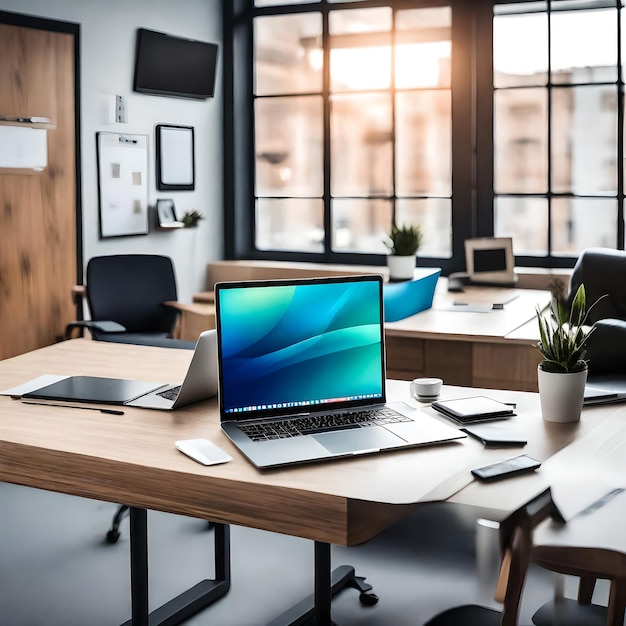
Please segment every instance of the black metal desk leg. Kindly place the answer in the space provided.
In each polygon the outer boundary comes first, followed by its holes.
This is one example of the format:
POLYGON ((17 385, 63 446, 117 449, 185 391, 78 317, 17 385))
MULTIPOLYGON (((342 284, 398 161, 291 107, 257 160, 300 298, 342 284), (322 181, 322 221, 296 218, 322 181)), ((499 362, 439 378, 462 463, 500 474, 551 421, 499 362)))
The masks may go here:
POLYGON ((338 626, 331 620, 331 601, 333 596, 346 587, 358 589, 360 602, 365 605, 372 606, 378 601, 378 597, 371 592, 372 586, 365 582, 365 578, 356 576, 354 568, 348 565, 342 565, 331 572, 331 544, 316 541, 314 547, 314 593, 308 596, 271 621, 265 626, 338 626))
POLYGON ((227 593, 230 587, 230 525, 217 523, 213 524, 214 538, 215 579, 204 579, 150 613, 148 598, 148 553, 147 530, 147 510, 130 506, 131 602, 131 619, 124 623, 123 626, 174 626, 183 622, 227 593))
POLYGON ((130 547, 131 553, 130 557, 131 577, 131 620, 133 626, 149 626, 148 589, 148 557, 147 534, 147 510, 138 508, 130 507, 130 547))
POLYGON ((331 622, 331 601, 332 597, 331 582, 331 544, 315 541, 314 581, 314 594, 315 598, 314 603, 315 607, 314 622, 315 626, 328 626, 331 622))

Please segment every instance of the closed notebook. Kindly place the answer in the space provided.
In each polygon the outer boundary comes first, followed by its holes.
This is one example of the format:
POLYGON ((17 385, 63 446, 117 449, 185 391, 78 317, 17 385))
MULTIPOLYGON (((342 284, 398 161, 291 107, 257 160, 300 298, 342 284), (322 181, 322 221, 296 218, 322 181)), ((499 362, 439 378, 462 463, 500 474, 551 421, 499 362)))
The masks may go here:
POLYGON ((514 415, 513 408, 509 405, 484 396, 474 396, 465 398, 443 401, 436 401, 431 404, 432 408, 444 415, 460 423, 465 424, 475 422, 480 422, 488 420, 505 419, 514 415))

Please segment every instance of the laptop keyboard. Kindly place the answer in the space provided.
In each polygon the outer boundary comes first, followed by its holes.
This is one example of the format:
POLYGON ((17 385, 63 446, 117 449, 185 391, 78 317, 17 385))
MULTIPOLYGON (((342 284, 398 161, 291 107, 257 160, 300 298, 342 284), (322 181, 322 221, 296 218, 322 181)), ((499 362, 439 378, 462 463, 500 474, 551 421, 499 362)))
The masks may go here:
POLYGON ((412 421, 411 419, 389 408, 381 408, 326 415, 314 415, 254 424, 240 424, 239 429, 254 441, 265 441, 353 428, 366 427, 385 424, 412 421))
POLYGON ((161 392, 157 392, 157 396, 158 395, 164 398, 172 401, 176 399, 179 393, 181 386, 180 385, 163 391, 161 392))

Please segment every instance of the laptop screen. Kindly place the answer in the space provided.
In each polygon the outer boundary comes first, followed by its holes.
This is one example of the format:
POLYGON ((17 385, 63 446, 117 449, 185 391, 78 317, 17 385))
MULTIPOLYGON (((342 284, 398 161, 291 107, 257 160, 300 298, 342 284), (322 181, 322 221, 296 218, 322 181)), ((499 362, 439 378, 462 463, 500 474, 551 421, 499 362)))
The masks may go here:
POLYGON ((216 288, 216 315, 220 379, 220 406, 222 420, 233 420, 349 407, 385 401, 384 333, 381 275, 313 279, 217 283, 216 288))

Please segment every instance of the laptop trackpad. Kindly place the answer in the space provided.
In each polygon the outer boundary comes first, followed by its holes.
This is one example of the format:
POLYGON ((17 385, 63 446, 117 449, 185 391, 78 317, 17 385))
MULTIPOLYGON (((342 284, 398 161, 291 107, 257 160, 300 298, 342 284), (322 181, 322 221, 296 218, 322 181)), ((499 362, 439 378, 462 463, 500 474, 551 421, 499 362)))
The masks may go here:
POLYGON ((314 435, 313 438, 320 443, 333 454, 338 454, 361 451, 383 449, 397 446, 404 443, 402 439, 393 434, 381 427, 372 426, 367 428, 355 428, 314 435))

